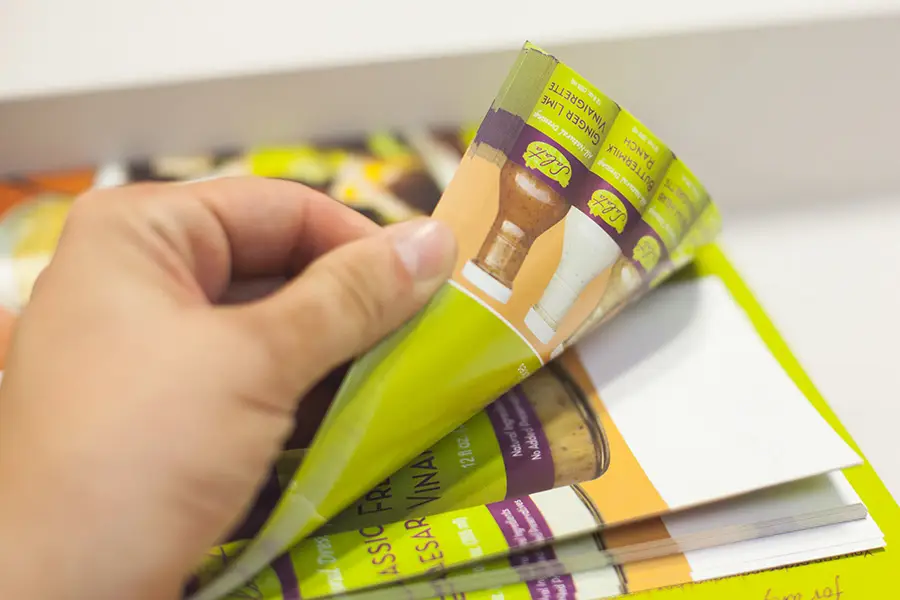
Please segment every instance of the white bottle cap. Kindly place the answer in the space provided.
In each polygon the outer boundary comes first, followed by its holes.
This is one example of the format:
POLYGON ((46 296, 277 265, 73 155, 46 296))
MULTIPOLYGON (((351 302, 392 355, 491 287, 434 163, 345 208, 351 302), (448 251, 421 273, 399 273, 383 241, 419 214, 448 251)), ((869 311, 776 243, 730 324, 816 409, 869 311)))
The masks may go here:
POLYGON ((530 308, 525 318, 525 323, 528 328, 542 343, 547 344, 552 339, 556 332, 554 328, 533 308, 530 308))
POLYGON ((493 299, 503 304, 507 303, 511 297, 512 291, 492 276, 470 261, 463 266, 462 275, 479 289, 493 299))

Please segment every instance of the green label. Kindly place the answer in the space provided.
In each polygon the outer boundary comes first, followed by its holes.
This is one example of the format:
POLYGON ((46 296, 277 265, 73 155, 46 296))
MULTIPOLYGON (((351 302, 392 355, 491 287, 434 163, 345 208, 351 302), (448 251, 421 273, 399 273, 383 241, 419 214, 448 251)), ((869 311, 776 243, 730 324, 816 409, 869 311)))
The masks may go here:
MULTIPOLYGON (((489 590, 487 589, 479 590, 432 600, 547 600, 556 599, 551 594, 543 598, 534 596, 526 583, 520 583, 489 590)), ((565 596, 561 596, 562 600, 570 600, 565 596)))
POLYGON ((656 238, 650 235, 645 235, 636 243, 631 257, 636 261, 640 263, 646 272, 650 271, 658 264, 661 254, 661 248, 659 243, 656 238))
POLYGON ((557 64, 534 109, 526 123, 551 138, 586 165, 592 164, 618 112, 618 106, 573 70, 562 64, 557 64))
POLYGON ((506 492, 506 472, 496 434, 486 413, 481 412, 429 449, 424 452, 402 469, 378 485, 327 525, 325 531, 346 531, 399 521, 413 515, 433 514, 463 507, 490 503, 503 499, 506 492))
POLYGON ((671 164, 662 182, 645 211, 643 219, 660 237, 667 250, 671 251, 678 245, 696 217, 698 210, 702 208, 706 195, 700 187, 688 177, 689 173, 681 161, 676 159, 671 164))
POLYGON ((670 255, 666 265, 660 269, 650 282, 649 287, 654 288, 659 285, 675 271, 683 267, 694 259, 699 248, 713 241, 721 227, 721 218, 714 204, 707 204, 701 215, 694 223, 681 242, 670 255))
POLYGON ((572 168, 566 156, 549 143, 537 141, 530 142, 522 156, 526 167, 539 171, 551 179, 558 182, 564 188, 568 186, 572 172, 572 168))
POLYGON ((215 547, 209 550, 194 573, 194 578, 199 585, 204 585, 210 581, 222 571, 243 549, 246 544, 246 541, 237 541, 215 547))
MULTIPOLYGON (((395 523, 365 527, 358 530, 325 534, 305 539, 269 565, 267 569, 229 598, 248 598, 251 591, 281 589, 292 597, 313 598, 357 591, 377 585, 398 583, 413 577, 431 574, 451 583, 454 577, 484 571, 509 571, 516 563, 509 562, 510 547, 525 547, 553 541, 554 534, 534 497, 525 497, 423 517, 411 518, 395 523)), ((212 551, 197 581, 207 580, 231 562, 232 552, 223 551, 221 558, 212 551)), ((540 503, 552 508, 554 499, 561 493, 572 499, 578 496, 570 487, 545 493, 540 503)), ((419 586, 417 594, 422 594, 422 585, 427 586, 426 593, 450 589, 421 582, 408 585, 419 586)), ((531 554, 538 560, 548 560, 553 556, 539 549, 531 554)), ((591 517, 584 527, 596 526, 591 517)), ((571 510, 568 500, 563 506, 571 510)))
POLYGON ((672 154, 666 146, 634 117, 625 110, 621 110, 613 124, 596 161, 590 170, 611 184, 628 199, 639 212, 643 212, 650 200, 655 189, 672 159, 672 154))
POLYGON ((710 201, 710 197, 701 183, 682 161, 676 160, 677 164, 672 178, 677 182, 678 193, 683 194, 685 200, 692 205, 692 216, 694 220, 698 219, 706 208, 710 201))
POLYGON ((302 597, 314 597, 349 591, 405 577, 439 570, 451 565, 464 563, 478 557, 506 551, 509 547, 500 528, 485 506, 409 520, 382 526, 369 527, 360 530, 316 537, 302 542, 290 554, 302 597))

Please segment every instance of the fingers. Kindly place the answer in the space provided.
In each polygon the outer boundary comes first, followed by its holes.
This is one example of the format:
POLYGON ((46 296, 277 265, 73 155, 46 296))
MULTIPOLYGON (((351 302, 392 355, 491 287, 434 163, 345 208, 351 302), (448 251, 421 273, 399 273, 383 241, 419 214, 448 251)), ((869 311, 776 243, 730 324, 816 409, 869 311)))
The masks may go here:
MULTIPOLYGON (((165 267, 162 274, 183 287, 199 287, 210 301, 217 302, 232 281, 294 275, 313 259, 342 244, 380 231, 380 227, 350 208, 299 183, 265 178, 244 177, 219 179, 180 185, 151 183, 94 191, 79 198, 74 204, 60 243, 60 251, 101 254, 108 263, 127 260, 120 248, 127 246, 137 250, 139 265, 165 267), (114 244, 120 251, 102 250, 114 244)), ((95 260, 78 260, 88 264, 97 264, 95 260)))
POLYGON ((342 363, 361 354, 415 314, 450 276, 455 259, 456 245, 451 231, 442 223, 429 219, 420 219, 387 228, 377 235, 364 238, 340 247, 312 262, 305 272, 276 293, 261 301, 230 309, 234 317, 250 325, 249 331, 268 351, 267 380, 279 382, 278 399, 292 404, 308 386, 342 363))
POLYGON ((260 277, 247 280, 240 280, 232 281, 229 287, 218 300, 218 304, 237 304, 244 303, 261 299, 273 293, 285 285, 289 280, 284 277, 260 277))
POLYGON ((202 181, 168 188, 196 197, 215 215, 229 241, 233 275, 238 278, 255 277, 296 273, 307 263, 324 253, 342 244, 379 231, 379 226, 350 208, 302 184, 282 180, 250 177, 238 177, 202 181))

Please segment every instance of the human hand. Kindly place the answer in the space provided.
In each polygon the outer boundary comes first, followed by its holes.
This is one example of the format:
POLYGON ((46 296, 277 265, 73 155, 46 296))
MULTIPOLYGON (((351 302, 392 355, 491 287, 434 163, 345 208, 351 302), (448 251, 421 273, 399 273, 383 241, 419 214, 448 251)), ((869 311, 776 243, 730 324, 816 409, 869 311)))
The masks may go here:
POLYGON ((241 519, 294 423, 297 399, 328 371, 365 350, 415 313, 450 275, 456 250, 451 232, 442 224, 424 219, 382 229, 347 208, 297 183, 241 177, 181 185, 149 184, 92 192, 75 201, 53 260, 39 278, 15 332, 0 395, 0 598, 177 598, 185 578, 201 556, 241 519), (246 283, 254 287, 280 277, 288 283, 258 300, 224 305, 246 283))

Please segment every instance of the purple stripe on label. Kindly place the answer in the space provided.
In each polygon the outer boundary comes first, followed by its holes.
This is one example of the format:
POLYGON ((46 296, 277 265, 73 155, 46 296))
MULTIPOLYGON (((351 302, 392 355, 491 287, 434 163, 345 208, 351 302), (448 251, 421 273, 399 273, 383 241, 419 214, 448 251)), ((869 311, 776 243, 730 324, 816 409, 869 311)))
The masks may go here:
POLYGON ((589 171, 580 160, 563 148, 551 138, 534 128, 526 124, 510 150, 508 159, 526 168, 562 196, 568 200, 580 186, 589 171), (547 152, 541 145, 549 145, 559 156, 547 152))
POLYGON ((669 254, 667 248, 658 234, 644 221, 641 219, 637 226, 627 231, 627 235, 623 236, 623 241, 620 245, 624 256, 630 259, 633 264, 643 273, 647 272, 639 259, 640 251, 636 257, 635 250, 645 237, 648 237, 655 241, 659 251, 659 257, 656 263, 651 266, 650 271, 654 268, 668 259, 669 254))
POLYGON ((506 500, 486 505, 486 507, 499 526, 509 546, 513 548, 552 539, 552 532, 536 505, 530 497, 525 497, 506 500))
POLYGON ((494 110, 493 108, 488 111, 475 135, 474 143, 487 145, 501 151, 508 156, 525 125, 525 120, 504 110, 494 110))
POLYGON ((570 202, 574 206, 589 217, 596 223, 622 248, 629 231, 641 223, 641 214, 625 196, 609 182, 592 172, 588 172, 583 183, 570 202), (620 208, 609 206, 608 202, 603 199, 602 191, 607 191, 613 195, 620 201, 625 212, 620 231, 601 217, 601 212, 612 210, 618 213, 620 208))
POLYGON ((553 488, 555 473, 549 442, 538 418, 531 405, 524 396, 520 387, 516 386, 487 407, 487 413, 499 444, 505 467, 507 481, 506 498, 513 498, 553 488))
POLYGON ((574 600, 576 597, 576 590, 572 576, 568 575, 563 575, 550 578, 535 580, 527 582, 527 584, 532 600, 574 600))
MULTIPOLYGON (((541 564, 556 560, 556 556, 552 546, 547 546, 536 550, 510 556, 509 561, 513 567, 519 567, 527 565, 534 567, 541 564)), ((540 575, 534 575, 535 578, 540 575)))
POLYGON ((275 573, 279 581, 282 591, 282 596, 283 600, 300 600, 300 595, 299 586, 295 571, 292 563, 289 554, 283 554, 277 558, 271 563, 271 567, 275 573))

